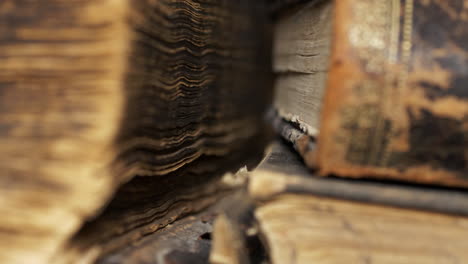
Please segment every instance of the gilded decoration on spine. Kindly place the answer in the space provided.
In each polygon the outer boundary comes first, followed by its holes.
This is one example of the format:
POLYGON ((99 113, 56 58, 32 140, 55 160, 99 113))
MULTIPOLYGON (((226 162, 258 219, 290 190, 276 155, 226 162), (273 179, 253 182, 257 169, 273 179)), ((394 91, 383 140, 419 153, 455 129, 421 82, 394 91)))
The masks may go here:
POLYGON ((392 121, 395 111, 404 111, 400 98, 404 93, 411 54, 411 37, 413 4, 413 0, 368 0, 366 1, 358 1, 352 4, 352 18, 347 37, 360 66, 362 71, 366 76, 359 81, 351 84, 355 98, 347 105, 342 113, 343 125, 345 135, 340 135, 341 142, 347 146, 345 157, 349 162, 360 165, 388 166, 392 163, 389 148, 392 139, 398 136, 403 128, 394 126, 397 122, 392 121))

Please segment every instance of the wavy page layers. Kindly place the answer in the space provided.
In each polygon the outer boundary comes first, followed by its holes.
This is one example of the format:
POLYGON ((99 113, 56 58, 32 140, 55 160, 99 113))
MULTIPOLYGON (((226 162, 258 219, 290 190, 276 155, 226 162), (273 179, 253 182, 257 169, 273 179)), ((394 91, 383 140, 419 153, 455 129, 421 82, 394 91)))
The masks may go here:
MULTIPOLYGON (((261 120, 268 97, 270 44, 265 7, 261 1, 167 0, 46 0, 42 1, 4 0, 0 3, 0 189, 0 263, 48 263, 51 256, 58 253, 72 234, 88 219, 107 203, 119 185, 135 176, 150 176, 172 187, 165 176, 177 183, 180 174, 175 172, 204 157, 244 160, 246 156, 232 155, 241 151, 251 152, 262 146, 257 139, 262 130, 261 120)), ((198 169, 193 185, 204 183, 206 175, 198 169)), ((174 196, 166 202, 180 199, 174 196)), ((215 162, 212 167, 222 166, 215 162)))

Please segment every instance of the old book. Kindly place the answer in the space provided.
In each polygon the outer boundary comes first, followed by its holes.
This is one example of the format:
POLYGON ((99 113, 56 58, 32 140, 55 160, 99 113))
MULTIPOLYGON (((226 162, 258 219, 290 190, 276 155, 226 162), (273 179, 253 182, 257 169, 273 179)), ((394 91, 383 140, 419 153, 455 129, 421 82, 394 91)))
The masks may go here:
MULTIPOLYGON (((164 241, 168 239, 166 229, 178 224, 186 218, 199 213, 207 214, 214 203, 217 207, 220 201, 235 192, 243 181, 238 177, 244 169, 234 175, 225 171, 233 171, 238 167, 240 162, 245 162, 247 154, 242 151, 233 152, 232 157, 216 157, 199 159, 184 167, 164 177, 156 180, 152 177, 137 177, 120 188, 106 209, 96 218, 89 221, 75 234, 66 243, 58 253, 53 256, 51 263, 133 263, 129 258, 133 258, 125 253, 130 251, 137 257, 155 257, 156 251, 152 250, 146 251, 146 240, 159 240, 164 241)), ((148 261, 144 263, 162 263, 156 258, 152 262, 148 261)), ((160 247, 158 253, 165 254, 164 248, 160 247)))
POLYGON ((318 150, 302 155, 309 166, 318 168, 321 175, 336 175, 350 177, 375 177, 425 183, 467 187, 468 163, 468 123, 467 78, 468 8, 462 0, 447 1, 397 0, 388 1, 366 0, 342 0, 338 1, 312 1, 288 11, 278 18, 275 31, 274 68, 277 73, 275 107, 282 118, 292 123, 303 132, 305 136, 317 139, 318 150))
POLYGON ((274 106, 282 117, 287 120, 298 124, 304 132, 313 136, 318 134, 320 114, 327 75, 328 61, 330 56, 332 9, 332 2, 320 3, 313 1, 297 7, 278 18, 274 33, 274 56, 273 67, 277 76, 275 86, 274 106))
MULTIPOLYGON (((210 201, 189 204, 191 200, 215 190, 205 187, 195 190, 198 184, 211 182, 225 170, 243 165, 246 154, 263 148, 261 138, 263 112, 269 99, 270 33, 265 3, 261 1, 163 0, 46 0, 42 1, 4 0, 0 2, 0 216, 0 263, 49 263, 51 258, 67 249, 70 238, 76 233, 78 242, 86 230, 77 232, 84 222, 92 220, 109 201, 120 185, 137 176, 142 177, 128 186, 111 206, 118 211, 129 207, 135 210, 117 218, 113 210, 103 218, 123 221, 107 225, 110 231, 96 231, 103 236, 96 241, 108 240, 129 230, 136 231, 128 237, 138 238, 192 211, 200 210, 210 201), (137 224, 149 226, 145 232, 136 233, 137 224)), ((91 253, 87 262, 99 256, 100 249, 91 253)))
MULTIPOLYGON (((217 220, 213 234, 214 246, 211 258, 215 264, 242 263, 237 256, 249 256, 248 251, 241 248, 251 248, 253 237, 258 237, 263 246, 265 263, 279 264, 298 263, 402 263, 464 263, 468 261, 468 255, 465 246, 468 241, 468 197, 467 192, 441 188, 338 178, 324 178, 310 173, 298 155, 283 142, 276 142, 257 169, 251 172, 249 177, 248 192, 240 201, 251 202, 251 207, 233 216, 234 208, 227 208, 226 213, 217 220), (242 214, 253 215, 252 219, 237 217, 242 214), (237 250, 222 245, 237 245, 237 250), (226 226, 238 233, 226 232, 226 226)), ((250 263, 261 263, 249 259, 250 263)))

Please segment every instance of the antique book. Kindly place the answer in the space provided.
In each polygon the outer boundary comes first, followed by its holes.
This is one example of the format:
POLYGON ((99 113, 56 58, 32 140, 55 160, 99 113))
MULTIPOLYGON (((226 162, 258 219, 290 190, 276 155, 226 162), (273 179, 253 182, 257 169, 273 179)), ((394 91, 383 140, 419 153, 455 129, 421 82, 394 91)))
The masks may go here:
POLYGON ((312 174, 302 161, 299 155, 283 142, 275 142, 259 167, 249 173, 248 192, 231 208, 227 208, 225 213, 216 220, 213 233, 213 249, 210 258, 214 264, 263 263, 257 259, 262 256, 264 263, 280 264, 297 263, 375 263, 379 264, 390 263, 464 263, 468 261, 468 253, 465 246, 468 242, 468 196, 466 192, 447 188, 397 184, 365 180, 356 180, 340 178, 325 178, 312 174), (252 248, 256 248, 258 256, 252 255, 252 248), (259 241, 263 246, 257 246, 255 241, 259 241))
POLYGON ((350 177, 374 177, 423 183, 462 187, 468 187, 468 161, 468 101, 467 97, 468 73, 468 19, 468 7, 463 0, 446 1, 398 0, 387 1, 369 0, 342 0, 338 1, 312 1, 285 11, 276 19, 274 43, 274 69, 277 74, 274 105, 279 116, 287 121, 318 144, 317 151, 303 152, 303 158, 310 167, 317 168, 321 175, 336 175, 350 177))
POLYGON ((263 149, 263 113, 269 100, 271 30, 264 1, 136 0, 46 0, 42 1, 2 0, 0 4, 0 216, 0 263, 37 263, 66 262, 61 256, 70 255, 70 263, 79 263, 73 257, 82 258, 80 263, 92 262, 107 252, 156 230, 191 212, 201 210, 216 198, 217 187, 201 185, 216 182, 225 172, 242 166, 249 155, 263 149), (101 217, 96 218, 115 194, 119 185, 129 182, 116 196, 101 217), (88 255, 80 251, 84 248, 91 248, 88 255), (103 242, 113 246, 95 246, 103 242), (109 241, 119 237, 115 244, 109 241))

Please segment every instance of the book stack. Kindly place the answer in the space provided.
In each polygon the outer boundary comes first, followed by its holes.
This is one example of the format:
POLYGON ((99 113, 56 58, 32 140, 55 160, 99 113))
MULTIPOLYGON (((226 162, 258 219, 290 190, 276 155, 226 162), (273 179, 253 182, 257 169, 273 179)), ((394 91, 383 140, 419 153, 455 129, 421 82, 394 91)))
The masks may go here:
POLYGON ((344 263, 411 264, 468 263, 468 0, 32 0, 0 0, 0 263, 66 263, 233 264, 344 263))
POLYGON ((275 105, 280 117, 298 126, 304 135, 317 140, 317 151, 301 153, 309 167, 317 167, 321 175, 333 174, 359 178, 367 177, 460 187, 466 186, 466 176, 468 172, 466 131, 468 104, 466 97, 466 79, 467 73, 464 69, 467 64, 465 7, 461 0, 444 4, 433 1, 370 1, 311 1, 279 19, 276 29, 274 56, 274 68, 279 76, 277 81, 275 105))
POLYGON ((309 1, 280 5, 275 11, 273 67, 276 74, 273 108, 268 118, 282 139, 272 144, 262 163, 250 173, 248 187, 238 204, 250 204, 240 211, 228 211, 219 217, 215 226, 211 263, 380 263, 467 263, 468 193, 466 189, 468 181, 468 7, 464 1, 374 0, 309 1), (253 248, 257 248, 257 255, 251 253, 253 248))

